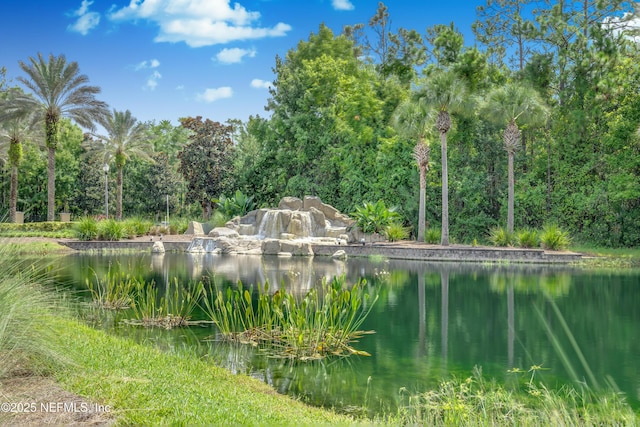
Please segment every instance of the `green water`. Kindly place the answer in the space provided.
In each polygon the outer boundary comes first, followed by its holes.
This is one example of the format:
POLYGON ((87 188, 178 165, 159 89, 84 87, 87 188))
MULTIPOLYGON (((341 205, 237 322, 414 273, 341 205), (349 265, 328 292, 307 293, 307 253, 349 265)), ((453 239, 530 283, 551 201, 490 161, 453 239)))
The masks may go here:
POLYGON ((82 290, 87 277, 102 277, 109 268, 123 270, 161 285, 176 277, 184 281, 207 276, 219 282, 235 283, 238 279, 247 284, 267 281, 301 293, 319 284, 321 278, 344 274, 351 283, 364 276, 380 297, 363 327, 377 332, 363 337, 354 347, 369 352, 371 356, 300 363, 268 358, 253 348, 205 340, 215 332, 211 326, 169 331, 121 326, 119 317, 103 319, 103 323, 117 333, 173 351, 193 351, 235 372, 248 373, 270 384, 281 393, 292 394, 313 404, 330 406, 345 411, 365 409, 376 413, 393 411, 410 393, 427 390, 453 375, 462 378, 469 376, 476 365, 485 375, 507 385, 515 383, 516 377, 507 371, 517 367, 525 371, 535 364, 545 368, 535 373, 549 387, 585 384, 594 389, 612 387, 624 392, 633 406, 640 407, 640 270, 597 272, 565 267, 412 262, 353 259, 343 262, 326 259, 294 259, 175 254, 99 255, 79 254, 65 257, 57 279, 69 286, 82 290))

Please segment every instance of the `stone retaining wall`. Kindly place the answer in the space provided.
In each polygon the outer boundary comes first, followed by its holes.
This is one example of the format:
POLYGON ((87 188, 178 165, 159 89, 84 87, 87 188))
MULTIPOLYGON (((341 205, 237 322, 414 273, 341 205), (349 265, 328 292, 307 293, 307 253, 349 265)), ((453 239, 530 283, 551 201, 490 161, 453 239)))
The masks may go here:
MULTIPOLYGON (((359 257, 366 257, 374 255, 380 255, 388 258, 414 260, 465 262, 494 262, 505 261, 523 263, 565 264, 579 261, 583 255, 578 253, 566 252, 548 252, 541 249, 489 248, 456 247, 458 246, 442 247, 399 246, 379 244, 368 244, 364 246, 360 245, 312 245, 313 253, 317 256, 331 256, 338 250, 343 249, 348 256, 359 257)), ((105 250, 132 250, 151 251, 154 242, 126 241, 68 241, 60 243, 76 250, 83 251, 92 250, 96 251, 105 250)), ((166 251, 185 252, 190 242, 168 242, 163 242, 166 251)))
POLYGON ((503 261, 530 263, 566 263, 575 262, 581 260, 581 254, 565 252, 547 252, 541 249, 482 248, 460 247, 407 247, 371 244, 373 245, 350 245, 337 247, 328 245, 313 245, 314 254, 318 256, 331 256, 338 249, 344 250, 348 256, 365 257, 376 255, 381 255, 388 258, 399 259, 435 261, 460 261, 464 262, 503 261))

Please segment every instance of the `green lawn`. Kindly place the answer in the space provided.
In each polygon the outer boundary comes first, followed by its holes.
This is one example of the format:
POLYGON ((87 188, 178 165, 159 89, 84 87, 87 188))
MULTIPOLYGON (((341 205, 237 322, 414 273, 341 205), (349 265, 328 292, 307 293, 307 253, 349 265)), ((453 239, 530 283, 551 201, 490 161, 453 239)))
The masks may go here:
POLYGON ((233 374, 204 360, 197 359, 192 356, 168 353, 99 331, 71 320, 55 319, 54 324, 73 364, 57 372, 56 377, 64 387, 97 403, 111 406, 119 424, 130 425, 316 425, 341 425, 352 424, 354 420, 323 409, 312 407, 279 394, 271 387, 255 379, 246 376, 233 374))

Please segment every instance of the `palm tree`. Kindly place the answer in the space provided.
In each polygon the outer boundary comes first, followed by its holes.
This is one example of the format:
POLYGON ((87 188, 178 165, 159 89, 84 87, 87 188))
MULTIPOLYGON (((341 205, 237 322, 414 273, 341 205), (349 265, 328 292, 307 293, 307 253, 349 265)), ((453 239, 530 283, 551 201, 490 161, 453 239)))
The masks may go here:
POLYGON ((426 173, 428 169, 430 152, 430 148, 426 138, 429 133, 432 117, 429 110, 424 103, 409 99, 400 104, 395 113, 393 119, 393 123, 394 127, 399 133, 408 137, 417 139, 413 154, 419 168, 420 176, 419 213, 418 228, 418 241, 424 242, 426 199, 426 173))
POLYGON ((47 220, 52 222, 55 218, 55 153, 59 138, 59 122, 62 117, 69 117, 79 125, 86 128, 93 128, 93 123, 107 112, 107 104, 94 98, 100 91, 100 87, 87 85, 88 79, 87 75, 80 74, 77 62, 67 63, 64 55, 57 56, 49 55, 48 63, 40 52, 37 58, 29 57, 29 63, 19 62, 21 69, 26 73, 27 77, 18 77, 18 81, 31 91, 31 94, 22 94, 15 97, 5 110, 8 115, 21 115, 28 111, 34 111, 40 121, 44 123, 45 137, 45 144, 48 151, 47 220))
POLYGON ((35 139, 40 128, 34 120, 33 114, 26 113, 21 116, 14 116, 10 119, 1 120, 0 127, 0 157, 7 158, 11 167, 10 182, 10 198, 9 221, 15 224, 16 218, 18 191, 18 170, 23 156, 22 142, 35 139))
POLYGON ((514 82, 493 89, 488 95, 482 110, 485 116, 495 123, 506 125, 503 135, 504 148, 508 155, 508 196, 507 231, 512 233, 514 229, 514 189, 515 185, 514 174, 514 152, 519 148, 521 132, 518 126, 518 122, 529 125, 536 125, 545 123, 548 109, 536 89, 514 82))
POLYGON ((449 223, 448 200, 448 178, 447 155, 447 134, 451 127, 451 119, 450 112, 458 111, 467 104, 467 91, 465 83, 452 71, 448 70, 437 70, 427 79, 426 83, 421 89, 419 93, 420 100, 428 106, 433 107, 438 113, 436 120, 436 127, 440 135, 441 142, 442 164, 442 220, 441 243, 444 247, 449 245, 449 223))
POLYGON ((123 168, 132 155, 153 162, 151 155, 153 149, 148 137, 147 126, 133 117, 129 110, 123 112, 115 110, 106 116, 101 122, 108 135, 95 135, 98 140, 89 140, 88 154, 99 154, 104 156, 105 163, 109 163, 110 158, 114 159, 117 172, 116 187, 117 185, 116 220, 122 220, 123 168))

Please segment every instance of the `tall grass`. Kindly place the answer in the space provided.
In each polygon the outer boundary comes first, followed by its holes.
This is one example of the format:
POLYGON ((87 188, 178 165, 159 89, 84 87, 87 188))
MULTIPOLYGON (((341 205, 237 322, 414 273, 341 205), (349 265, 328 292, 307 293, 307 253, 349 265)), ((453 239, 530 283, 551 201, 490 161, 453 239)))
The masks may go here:
POLYGON ((268 282, 263 286, 258 286, 257 300, 254 301, 252 288, 247 289, 239 282, 237 289, 216 290, 205 296, 203 308, 207 315, 218 328, 223 339, 231 340, 254 345, 267 344, 276 356, 305 360, 318 359, 331 355, 368 354, 353 348, 350 343, 367 332, 359 330, 362 324, 371 310, 377 298, 369 295, 366 281, 362 279, 348 290, 344 276, 330 281, 324 280, 321 289, 311 289, 302 297, 297 297, 284 289, 280 289, 270 295, 268 282))
POLYGON ((549 426, 637 425, 639 419, 632 409, 619 394, 612 392, 598 392, 566 386, 554 391, 533 380, 537 366, 528 371, 516 370, 509 371, 527 376, 522 389, 508 390, 494 381, 487 381, 483 378, 481 369, 475 368, 472 376, 465 379, 442 380, 436 389, 422 393, 409 393, 405 388, 400 391, 401 407, 397 415, 386 420, 394 424, 403 425, 460 426, 507 426, 549 426))
POLYGON ((516 238, 515 233, 507 231, 504 227, 496 226, 490 230, 489 234, 488 239, 493 245, 500 247, 504 247, 513 246, 516 242, 516 238))
POLYGON ((114 309, 125 309, 130 307, 133 301, 134 292, 137 288, 141 280, 133 277, 123 272, 112 272, 110 268, 106 274, 101 280, 94 271, 94 280, 85 279, 86 286, 91 295, 93 304, 99 308, 114 309))
POLYGON ((86 216, 81 218, 78 222, 74 224, 73 230, 77 239, 87 241, 94 240, 98 237, 98 224, 97 220, 92 217, 86 216))
POLYGON ((439 244, 441 241, 441 230, 437 228, 428 228, 425 232, 425 242, 429 244, 439 244))
POLYGON ((52 364, 64 361, 63 353, 56 344, 55 334, 49 329, 50 319, 54 311, 61 311, 62 307, 57 302, 57 295, 51 291, 47 291, 37 283, 43 280, 36 266, 20 261, 6 245, 0 244, 0 379, 8 375, 17 369, 24 370, 33 370, 48 369, 52 364))
POLYGON ((545 249, 557 251, 558 250, 564 250, 570 245, 571 241, 570 235, 566 232, 560 229, 560 227, 555 224, 547 224, 543 229, 540 236, 541 246, 545 249))
POLYGON ((120 222, 113 219, 106 219, 108 220, 99 221, 97 225, 97 238, 101 240, 116 241, 120 240, 128 236, 127 235, 124 224, 120 222))
POLYGON ((169 281, 164 295, 160 296, 158 287, 153 281, 149 283, 140 280, 135 282, 134 301, 132 305, 135 320, 128 323, 149 327, 161 327, 167 329, 191 325, 190 319, 194 309, 198 306, 198 302, 204 291, 204 286, 202 282, 190 284, 185 287, 179 285, 177 278, 173 281, 169 281))

